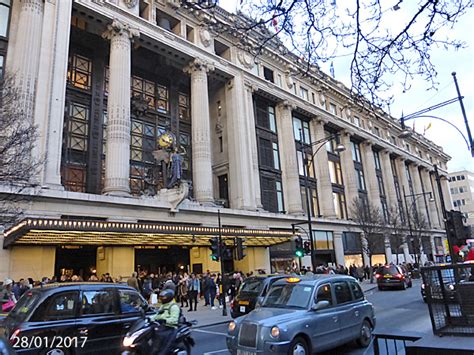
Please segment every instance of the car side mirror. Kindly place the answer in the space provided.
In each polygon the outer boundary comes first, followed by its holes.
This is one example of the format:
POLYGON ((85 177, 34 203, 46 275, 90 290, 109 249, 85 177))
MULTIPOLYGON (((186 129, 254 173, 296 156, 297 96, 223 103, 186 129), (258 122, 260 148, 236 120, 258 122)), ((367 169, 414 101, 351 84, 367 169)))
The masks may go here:
POLYGON ((330 306, 330 302, 325 300, 320 300, 322 301, 318 301, 317 303, 312 306, 312 310, 316 311, 324 309, 329 307, 330 306))

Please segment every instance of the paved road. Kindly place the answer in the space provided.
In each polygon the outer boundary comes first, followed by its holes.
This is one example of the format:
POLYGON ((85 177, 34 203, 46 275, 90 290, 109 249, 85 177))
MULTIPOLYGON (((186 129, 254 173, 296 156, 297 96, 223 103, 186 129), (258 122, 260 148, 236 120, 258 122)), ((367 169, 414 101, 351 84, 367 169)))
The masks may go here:
MULTIPOLYGON (((390 333, 394 331, 412 331, 418 333, 431 333, 431 325, 427 307, 422 300, 420 294, 420 281, 415 280, 413 288, 405 290, 382 291, 374 290, 366 293, 367 299, 374 304, 377 320, 377 325, 376 330, 390 333)), ((198 354, 210 354, 222 355, 229 354, 226 348, 225 337, 227 325, 222 324, 217 326, 211 326, 193 330, 193 336, 196 341, 196 345, 193 349, 193 353, 198 354)), ((373 353, 372 348, 364 349, 360 349, 354 344, 348 344, 328 352, 321 353, 321 355, 345 354, 352 355, 368 355, 373 353)))

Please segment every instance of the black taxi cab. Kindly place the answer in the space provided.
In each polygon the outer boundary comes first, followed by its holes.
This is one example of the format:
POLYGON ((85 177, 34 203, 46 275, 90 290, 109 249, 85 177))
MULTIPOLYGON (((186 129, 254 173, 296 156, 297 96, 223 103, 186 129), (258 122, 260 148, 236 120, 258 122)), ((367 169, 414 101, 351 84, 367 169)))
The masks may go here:
POLYGON ((250 277, 245 280, 240 287, 236 296, 231 302, 230 307, 230 311, 232 318, 236 318, 252 311, 255 307, 257 303, 263 301, 269 288, 274 282, 287 276, 288 275, 281 275, 276 274, 272 275, 259 275, 250 277))
POLYGON ((133 288, 119 284, 105 283, 56 283, 32 289, 26 292, 7 316, 0 324, 0 336, 4 336, 8 340, 15 351, 20 354, 74 354, 97 353, 111 350, 119 352, 121 344, 121 339, 136 320, 143 316, 144 311, 152 311, 143 297, 133 288))

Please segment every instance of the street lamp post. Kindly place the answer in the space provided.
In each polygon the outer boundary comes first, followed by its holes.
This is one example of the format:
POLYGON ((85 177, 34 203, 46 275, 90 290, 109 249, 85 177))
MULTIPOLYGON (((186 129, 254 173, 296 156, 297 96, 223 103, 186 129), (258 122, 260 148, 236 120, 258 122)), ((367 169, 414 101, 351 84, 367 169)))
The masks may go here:
MULTIPOLYGON (((407 220, 409 229, 410 237, 410 241, 412 242, 412 246, 414 250, 415 261, 418 265, 418 261, 417 254, 415 248, 414 241, 412 223, 411 225, 410 211, 408 207, 407 198, 408 197, 414 197, 412 198, 423 196, 425 199, 425 204, 426 202, 426 195, 430 196, 430 200, 428 201, 433 201, 433 197, 431 192, 425 192, 416 194, 412 194, 406 195, 405 187, 403 185, 403 191, 405 206, 407 213, 407 220)), ((412 209, 414 208, 415 200, 415 198, 412 203, 412 209)))
MULTIPOLYGON (((310 163, 306 157, 306 151, 305 153, 303 142, 304 142, 303 137, 302 131, 303 130, 299 129, 300 141, 302 146, 303 164, 303 174, 305 187, 306 205, 306 211, 308 227, 308 232, 310 244, 310 250, 311 262, 313 273, 316 269, 316 260, 314 240, 312 230, 312 224, 310 191, 309 186, 308 175, 310 167, 310 163)), ((326 143, 335 139, 337 140, 340 134, 334 134, 324 138, 310 144, 311 147, 319 145, 316 149, 311 156, 311 167, 313 162, 316 155, 320 150, 326 143)), ((344 145, 338 144, 335 150, 338 152, 344 151, 345 149, 344 145)), ((320 202, 317 200, 318 206, 320 202)))
POLYGON ((225 273, 223 256, 224 256, 222 233, 221 221, 220 210, 218 210, 218 229, 219 233, 218 254, 220 256, 221 272, 221 277, 222 293, 221 298, 222 296, 222 303, 223 307, 222 310, 222 314, 223 316, 227 316, 226 302, 226 291, 224 281, 224 271, 225 273))

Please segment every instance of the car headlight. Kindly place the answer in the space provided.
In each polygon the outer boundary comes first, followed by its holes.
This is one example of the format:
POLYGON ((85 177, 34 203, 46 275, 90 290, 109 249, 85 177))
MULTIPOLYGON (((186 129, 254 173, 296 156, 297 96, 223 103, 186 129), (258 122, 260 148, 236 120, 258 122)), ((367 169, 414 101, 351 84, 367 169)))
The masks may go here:
POLYGON ((452 291, 453 291, 455 287, 454 286, 453 284, 449 284, 448 287, 449 290, 452 291))
POLYGON ((143 329, 141 330, 136 332, 130 335, 125 336, 123 340, 122 345, 125 347, 134 347, 135 340, 145 332, 147 331, 147 329, 143 329))
POLYGON ((271 328, 270 335, 274 338, 278 338, 280 334, 280 329, 276 326, 275 326, 271 328))
POLYGON ((236 323, 233 321, 231 321, 228 326, 228 330, 229 332, 233 332, 234 331, 236 327, 236 323))
POLYGON ((423 289, 425 289, 425 284, 421 284, 421 289, 425 290, 423 289))

